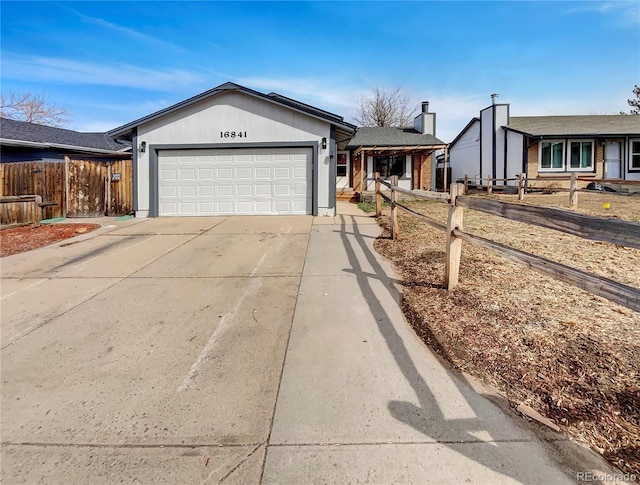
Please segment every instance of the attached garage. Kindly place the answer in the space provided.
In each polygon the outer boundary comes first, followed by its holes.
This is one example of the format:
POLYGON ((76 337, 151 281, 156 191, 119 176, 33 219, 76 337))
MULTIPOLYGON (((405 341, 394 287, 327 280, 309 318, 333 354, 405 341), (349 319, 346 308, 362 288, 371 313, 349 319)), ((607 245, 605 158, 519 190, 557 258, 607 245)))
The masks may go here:
POLYGON ((159 207, 158 216, 266 215, 291 214, 312 214, 312 150, 308 148, 238 148, 234 149, 200 150, 161 150, 158 156, 159 207))
POLYGON ((355 131, 355 126, 347 123, 339 116, 274 93, 265 94, 231 83, 226 83, 211 90, 111 131, 107 134, 116 139, 131 140, 134 150, 134 210, 137 217, 178 216, 275 215, 307 214, 331 216, 335 214, 336 186, 336 152, 344 148, 355 131))

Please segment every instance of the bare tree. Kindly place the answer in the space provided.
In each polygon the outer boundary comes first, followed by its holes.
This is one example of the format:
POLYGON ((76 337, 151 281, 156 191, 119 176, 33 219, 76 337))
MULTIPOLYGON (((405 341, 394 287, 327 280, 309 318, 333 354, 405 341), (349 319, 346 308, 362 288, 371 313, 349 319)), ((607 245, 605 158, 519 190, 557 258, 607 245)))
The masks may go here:
POLYGON ((640 115, 640 88, 638 85, 634 85, 633 93, 635 97, 636 98, 628 99, 628 103, 631 107, 630 114, 636 115, 640 115))
POLYGON ((416 109, 410 109, 408 98, 401 92, 399 88, 392 91, 388 91, 384 89, 376 88, 372 97, 363 97, 359 102, 357 112, 355 119, 358 124, 362 126, 407 126, 411 125, 416 109))
POLYGON ((70 120, 70 115, 69 111, 66 107, 57 105, 50 102, 48 94, 34 94, 30 92, 17 94, 13 92, 1 94, 0 116, 5 118, 39 124, 57 127, 62 127, 68 124, 70 120))

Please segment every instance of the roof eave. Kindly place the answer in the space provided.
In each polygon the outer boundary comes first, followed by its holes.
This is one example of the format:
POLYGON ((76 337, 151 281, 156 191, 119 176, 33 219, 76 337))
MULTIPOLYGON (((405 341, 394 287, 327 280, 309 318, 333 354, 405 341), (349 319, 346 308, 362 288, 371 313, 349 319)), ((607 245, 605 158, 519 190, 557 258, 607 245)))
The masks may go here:
MULTIPOLYGON (((356 155, 362 151, 405 151, 428 150, 434 151, 439 149, 443 149, 447 147, 447 144, 435 144, 431 145, 383 145, 367 146, 363 145, 359 146, 353 151, 353 155, 356 155)), ((353 147, 347 147, 349 148, 353 150, 353 147)))
POLYGON ((105 154, 122 155, 129 147, 118 151, 71 145, 51 143, 34 142, 30 141, 0 138, 0 145, 35 148, 57 148, 72 151, 79 151, 92 153, 105 154))

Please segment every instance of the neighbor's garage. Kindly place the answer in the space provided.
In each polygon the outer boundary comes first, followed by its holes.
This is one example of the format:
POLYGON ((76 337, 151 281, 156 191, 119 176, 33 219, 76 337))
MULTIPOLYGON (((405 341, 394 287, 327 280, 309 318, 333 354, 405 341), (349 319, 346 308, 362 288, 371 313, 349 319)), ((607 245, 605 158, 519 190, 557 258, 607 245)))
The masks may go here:
POLYGON ((293 148, 272 148, 189 150, 163 150, 158 153, 159 178, 158 209, 160 216, 258 215, 312 214, 312 149, 298 147, 293 148))

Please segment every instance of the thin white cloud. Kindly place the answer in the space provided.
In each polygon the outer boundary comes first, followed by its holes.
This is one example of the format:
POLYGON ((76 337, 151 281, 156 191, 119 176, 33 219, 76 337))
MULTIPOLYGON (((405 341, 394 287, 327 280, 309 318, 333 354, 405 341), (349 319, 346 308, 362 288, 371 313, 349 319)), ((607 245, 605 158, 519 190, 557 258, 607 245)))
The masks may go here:
POLYGON ((113 31, 121 33, 133 39, 150 44, 167 48, 182 52, 186 52, 184 49, 175 44, 143 33, 125 26, 114 23, 98 17, 92 17, 84 14, 68 6, 63 7, 74 14, 87 23, 113 31))
POLYGON ((327 79, 315 78, 289 78, 241 77, 234 80, 240 84, 260 90, 267 91, 274 91, 278 93, 318 107, 341 115, 347 109, 352 109, 355 105, 355 101, 363 94, 363 90, 357 87, 340 85, 338 82, 327 79))
POLYGON ((568 10, 566 14, 576 14, 584 12, 596 12, 605 15, 615 16, 618 26, 637 27, 640 23, 640 4, 636 1, 628 1, 618 0, 616 1, 592 1, 584 2, 568 10))
POLYGON ((125 87, 156 91, 173 91, 177 88, 198 88, 203 86, 206 80, 200 73, 175 69, 167 69, 161 70, 147 69, 127 64, 71 60, 72 59, 38 56, 21 56, 4 52, 2 60, 3 78, 24 81, 32 81, 36 78, 41 84, 50 83, 114 86, 125 87))
MULTIPOLYGON (((266 92, 274 91, 339 115, 344 117, 346 121, 354 123, 358 102, 363 97, 371 93, 370 85, 362 85, 346 84, 339 80, 319 78, 284 78, 252 77, 235 77, 234 82, 266 92)), ((444 141, 451 141, 473 116, 477 116, 479 110, 490 104, 490 98, 482 94, 420 92, 413 87, 400 88, 406 92, 411 106, 420 107, 422 101, 430 101, 430 111, 437 113, 437 131, 436 136, 444 141)))
POLYGON ((76 131, 85 132, 97 132, 99 133, 108 131, 116 127, 121 126, 127 122, 119 121, 106 121, 91 119, 85 119, 83 120, 77 120, 72 123, 68 128, 76 131))

